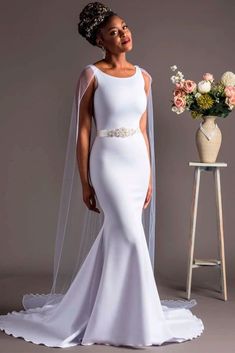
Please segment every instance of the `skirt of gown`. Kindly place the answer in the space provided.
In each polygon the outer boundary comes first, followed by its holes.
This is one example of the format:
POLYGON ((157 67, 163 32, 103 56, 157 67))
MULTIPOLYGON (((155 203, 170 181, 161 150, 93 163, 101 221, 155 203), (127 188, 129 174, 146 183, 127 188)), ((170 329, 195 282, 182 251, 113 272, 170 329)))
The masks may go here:
POLYGON ((165 342, 181 342, 192 339, 200 335, 204 329, 203 322, 188 309, 184 308, 173 308, 161 304, 150 259, 142 221, 142 210, 148 187, 150 172, 150 166, 146 144, 142 133, 136 133, 128 138, 112 137, 96 137, 90 155, 90 177, 100 204, 104 212, 104 222, 83 264, 62 300, 53 306, 16 311, 0 316, 0 329, 16 337, 22 337, 27 341, 52 347, 68 347, 78 345, 91 345, 97 343, 109 345, 140 347, 154 345, 160 345, 165 342))

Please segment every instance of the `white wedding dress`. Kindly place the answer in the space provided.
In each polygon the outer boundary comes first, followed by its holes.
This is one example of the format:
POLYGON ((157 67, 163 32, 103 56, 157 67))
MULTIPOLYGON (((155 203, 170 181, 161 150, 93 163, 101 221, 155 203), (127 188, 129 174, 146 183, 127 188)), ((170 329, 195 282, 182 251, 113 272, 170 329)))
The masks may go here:
POLYGON ((0 329, 16 337, 22 337, 27 341, 52 347, 67 347, 81 345, 101 344, 140 347, 154 345, 160 345, 165 342, 182 342, 200 336, 204 329, 203 321, 186 308, 179 308, 163 305, 160 300, 152 268, 141 217, 144 202, 147 192, 150 174, 150 166, 147 148, 143 135, 139 127, 139 120, 146 108, 146 96, 141 68, 135 64, 136 70, 134 75, 123 78, 111 76, 98 69, 96 75, 98 85, 94 95, 94 110, 97 129, 99 133, 96 137, 90 155, 90 177, 100 204, 104 212, 104 222, 81 268, 78 272, 66 294, 60 302, 54 305, 16 311, 0 316, 0 329), (120 128, 125 127, 136 129, 134 134, 124 137, 112 136, 103 136, 99 130, 120 128))

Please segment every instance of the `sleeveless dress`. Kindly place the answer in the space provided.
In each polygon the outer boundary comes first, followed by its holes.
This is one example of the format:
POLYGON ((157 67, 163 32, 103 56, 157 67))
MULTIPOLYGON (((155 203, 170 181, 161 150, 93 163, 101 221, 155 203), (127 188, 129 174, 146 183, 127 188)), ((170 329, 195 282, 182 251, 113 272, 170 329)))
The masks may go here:
POLYGON ((78 345, 91 345, 95 343, 108 345, 141 347, 161 344, 165 342, 182 342, 199 336, 204 329, 203 322, 187 308, 170 308, 161 304, 150 259, 141 217, 150 177, 150 163, 145 139, 139 127, 140 118, 146 109, 147 99, 144 87, 145 83, 140 67, 135 64, 136 70, 134 75, 125 78, 115 77, 105 73, 99 69, 95 71, 97 86, 94 95, 94 116, 97 132, 90 154, 89 164, 90 178, 100 205, 104 212, 104 223, 91 248, 82 266, 69 289, 60 303, 51 308, 35 308, 0 316, 0 329, 16 337, 22 337, 27 341, 52 347, 68 347, 78 345), (122 127, 132 129, 133 133, 126 137, 107 136, 107 130, 116 130, 122 127))

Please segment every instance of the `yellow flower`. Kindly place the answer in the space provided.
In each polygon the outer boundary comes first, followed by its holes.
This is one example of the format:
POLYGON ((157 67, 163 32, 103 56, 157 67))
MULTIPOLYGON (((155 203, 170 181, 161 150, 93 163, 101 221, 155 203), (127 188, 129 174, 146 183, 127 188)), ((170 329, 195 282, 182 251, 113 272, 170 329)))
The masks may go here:
POLYGON ((216 85, 212 86, 211 93, 218 96, 218 95, 222 95, 224 94, 224 90, 225 86, 221 83, 217 83, 219 84, 214 84, 216 85))
POLYGON ((191 111, 191 115, 193 119, 197 119, 201 117, 202 114, 199 113, 195 111, 191 111))
POLYGON ((200 96, 196 98, 198 106, 202 109, 208 109, 212 107, 214 103, 214 100, 213 99, 209 94, 205 93, 206 94, 201 94, 200 96))

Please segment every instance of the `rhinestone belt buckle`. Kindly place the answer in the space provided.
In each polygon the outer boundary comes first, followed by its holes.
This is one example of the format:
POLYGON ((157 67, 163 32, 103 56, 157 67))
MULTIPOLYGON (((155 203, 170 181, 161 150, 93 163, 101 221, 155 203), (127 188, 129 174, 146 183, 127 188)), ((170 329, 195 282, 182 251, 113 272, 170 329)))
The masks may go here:
POLYGON ((114 137, 112 136, 120 137, 124 137, 132 135, 137 131, 137 129, 131 128, 119 127, 121 128, 112 129, 107 131, 107 136, 114 137))

